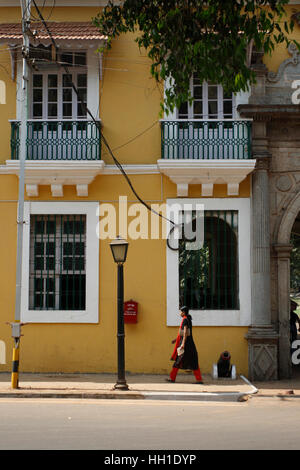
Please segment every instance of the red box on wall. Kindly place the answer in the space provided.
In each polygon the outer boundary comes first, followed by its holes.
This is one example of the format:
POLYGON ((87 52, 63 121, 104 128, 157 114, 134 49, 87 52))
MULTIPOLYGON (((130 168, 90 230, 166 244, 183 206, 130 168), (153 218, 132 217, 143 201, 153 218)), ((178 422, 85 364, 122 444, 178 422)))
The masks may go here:
POLYGON ((137 323, 138 305, 138 303, 137 302, 133 300, 129 300, 129 301, 124 302, 124 323, 131 323, 129 324, 137 323))

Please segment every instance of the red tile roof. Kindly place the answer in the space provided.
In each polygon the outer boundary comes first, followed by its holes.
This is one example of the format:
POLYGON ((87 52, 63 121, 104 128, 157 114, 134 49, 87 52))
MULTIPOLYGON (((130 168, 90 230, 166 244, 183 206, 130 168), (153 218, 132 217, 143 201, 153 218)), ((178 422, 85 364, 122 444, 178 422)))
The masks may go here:
MULTIPOLYGON (((89 22, 48 22, 47 25, 50 32, 54 40, 104 40, 107 38, 102 35, 95 25, 89 22)), ((6 41, 9 42, 19 42, 23 40, 21 25, 20 23, 0 23, 0 40, 2 43, 6 41)), ((30 30, 35 38, 34 42, 38 42, 44 40, 50 40, 49 35, 46 29, 41 22, 31 22, 30 26, 30 30)))

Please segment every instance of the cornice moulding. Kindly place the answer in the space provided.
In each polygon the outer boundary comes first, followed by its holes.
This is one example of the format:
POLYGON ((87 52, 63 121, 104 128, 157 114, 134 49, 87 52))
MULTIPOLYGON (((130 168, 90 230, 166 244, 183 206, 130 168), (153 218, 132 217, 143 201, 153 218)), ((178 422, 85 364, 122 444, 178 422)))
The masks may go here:
MULTIPOLYGON (((130 165, 122 165, 122 166, 124 170, 127 174, 137 175, 142 174, 140 175, 147 174, 159 174, 160 172, 157 166, 157 164, 144 164, 136 165, 132 164, 132 165, 128 164, 130 165)), ((118 175, 122 173, 116 165, 105 165, 103 172, 104 175, 118 175)))
MULTIPOLYGON (((157 161, 157 164, 133 165, 121 165, 127 175, 154 175, 163 174, 170 178, 177 186, 179 196, 187 196, 189 184, 202 184, 202 195, 207 196, 212 196, 214 184, 227 184, 228 195, 238 195, 240 182, 244 180, 248 174, 255 169, 256 159, 238 160, 197 160, 163 159, 157 161)), ((32 197, 38 196, 38 185, 51 185, 52 195, 63 197, 63 185, 76 185, 78 196, 88 196, 88 185, 94 180, 97 175, 123 175, 116 165, 107 165, 102 161, 26 161, 25 174, 25 181, 27 194, 32 197)), ((0 166, 0 174, 13 174, 19 176, 19 160, 7 160, 5 165, 0 166)))
MULTIPOLYGON (((51 169, 52 171, 56 169, 60 171, 61 170, 72 171, 80 169, 84 171, 89 171, 101 168, 101 174, 106 175, 119 175, 122 173, 116 165, 107 165, 102 161, 48 161, 30 161, 26 160, 26 168, 33 170, 39 170, 43 172, 47 172, 51 169)), ((161 174, 156 164, 126 164, 122 166, 125 172, 129 174, 161 174)), ((19 167, 19 160, 7 160, 5 165, 0 165, 0 174, 19 174, 15 172, 19 167)))
POLYGON ((256 159, 238 160, 191 160, 170 159, 166 160, 158 160, 157 164, 162 174, 168 176, 172 182, 177 185, 177 196, 188 197, 188 186, 191 184, 202 184, 202 196, 213 196, 213 189, 215 184, 227 184, 227 196, 237 196, 239 193, 239 184, 255 169, 256 159))
POLYGON ((257 120, 286 119, 300 120, 300 105, 273 104, 242 104, 237 107, 239 113, 243 116, 257 120))
MULTIPOLYGON (((63 197, 63 185, 76 185, 78 196, 88 196, 88 186, 95 178, 95 177, 103 172, 104 165, 104 161, 26 161, 25 170, 25 182, 27 195, 31 197, 37 197, 39 192, 37 188, 41 185, 50 185, 53 197, 63 197)), ((19 176, 20 164, 19 160, 7 160, 6 165, 0 167, 0 174, 14 174, 19 176)))

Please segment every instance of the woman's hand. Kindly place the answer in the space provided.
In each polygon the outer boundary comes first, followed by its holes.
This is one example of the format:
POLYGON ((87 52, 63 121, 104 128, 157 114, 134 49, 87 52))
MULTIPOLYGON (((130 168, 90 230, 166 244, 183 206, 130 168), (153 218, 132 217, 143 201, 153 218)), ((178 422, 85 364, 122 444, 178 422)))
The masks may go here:
POLYGON ((172 340, 171 344, 175 344, 176 343, 176 339, 172 340))

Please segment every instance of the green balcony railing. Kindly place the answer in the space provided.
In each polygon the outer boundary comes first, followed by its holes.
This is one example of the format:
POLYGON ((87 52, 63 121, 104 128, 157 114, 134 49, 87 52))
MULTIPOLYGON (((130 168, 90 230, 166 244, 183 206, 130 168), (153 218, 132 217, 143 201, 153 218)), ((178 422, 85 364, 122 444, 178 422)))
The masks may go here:
POLYGON ((161 120, 161 151, 163 159, 251 159, 251 121, 241 120, 211 120, 207 121, 201 120, 175 120, 171 121, 161 120))
MULTIPOLYGON (((94 121, 52 121, 27 120, 26 153, 26 159, 31 160, 101 160, 101 139, 100 122, 98 126, 94 121)), ((19 159, 20 135, 20 121, 11 121, 11 159, 19 159)))

